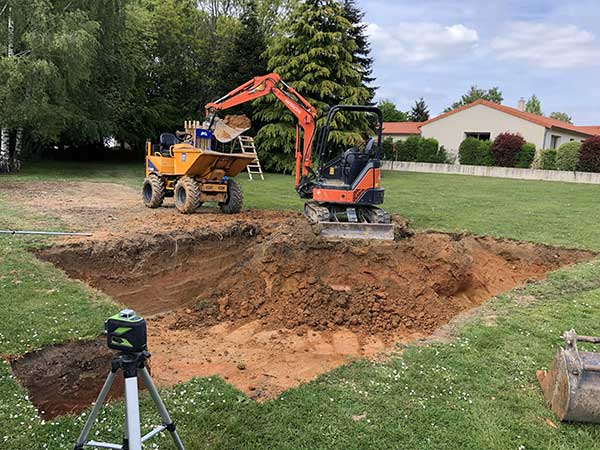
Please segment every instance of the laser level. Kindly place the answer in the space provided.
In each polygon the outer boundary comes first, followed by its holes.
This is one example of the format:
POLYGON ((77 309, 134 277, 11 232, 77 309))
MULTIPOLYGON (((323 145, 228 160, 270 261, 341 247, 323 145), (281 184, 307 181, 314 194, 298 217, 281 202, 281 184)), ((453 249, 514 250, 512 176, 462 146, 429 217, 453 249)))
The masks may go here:
POLYGON ((107 335, 107 344, 109 348, 126 352, 142 352, 147 350, 147 342, 146 321, 130 309, 125 309, 110 318, 105 322, 105 331, 107 335))
POLYGON ((126 309, 106 320, 104 325, 107 336, 107 344, 109 348, 120 351, 118 355, 112 359, 110 372, 99 394, 95 404, 73 449, 82 450, 86 447, 126 450, 142 450, 142 443, 161 433, 165 430, 169 431, 178 450, 185 450, 174 424, 145 366, 146 361, 151 357, 147 350, 147 338, 146 321, 132 310, 126 309), (125 390, 125 418, 122 444, 108 443, 88 440, 88 436, 106 399, 118 370, 123 370, 125 390), (162 419, 162 424, 142 437, 140 421, 137 377, 139 373, 162 419))

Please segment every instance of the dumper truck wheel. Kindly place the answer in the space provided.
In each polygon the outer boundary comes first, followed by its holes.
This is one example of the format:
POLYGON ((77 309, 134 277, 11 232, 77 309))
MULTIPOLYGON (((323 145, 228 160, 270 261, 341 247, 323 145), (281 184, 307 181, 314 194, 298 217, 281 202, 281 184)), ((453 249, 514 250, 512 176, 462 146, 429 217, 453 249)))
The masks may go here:
POLYGON ((165 195, 165 184, 162 178, 155 174, 151 174, 145 178, 142 191, 143 199, 145 206, 151 208, 157 208, 161 206, 163 202, 165 195))
POLYGON ((219 203, 220 208, 223 213, 230 214, 240 213, 243 203, 243 197, 242 190, 239 184, 233 179, 229 179, 227 182, 228 184, 227 199, 224 203, 219 203))
POLYGON ((197 182, 192 178, 184 175, 177 183, 175 187, 174 194, 176 208, 182 213, 187 214, 193 213, 200 205, 200 188, 197 182))

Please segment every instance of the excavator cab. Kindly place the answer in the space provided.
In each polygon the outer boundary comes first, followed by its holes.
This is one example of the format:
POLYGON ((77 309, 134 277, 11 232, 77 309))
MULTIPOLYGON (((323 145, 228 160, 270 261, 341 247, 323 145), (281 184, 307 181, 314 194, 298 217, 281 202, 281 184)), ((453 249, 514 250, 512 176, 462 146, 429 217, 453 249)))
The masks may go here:
POLYGON ((370 106, 338 105, 331 108, 328 112, 325 126, 320 130, 315 149, 318 159, 318 168, 310 184, 312 200, 305 204, 305 214, 310 221, 321 226, 321 233, 324 237, 394 239, 393 228, 389 214, 376 206, 384 202, 384 190, 381 186, 380 159, 381 150, 383 117, 378 107, 370 106), (376 136, 366 138, 362 144, 342 151, 329 140, 331 125, 336 115, 341 112, 373 114, 377 119, 376 136))

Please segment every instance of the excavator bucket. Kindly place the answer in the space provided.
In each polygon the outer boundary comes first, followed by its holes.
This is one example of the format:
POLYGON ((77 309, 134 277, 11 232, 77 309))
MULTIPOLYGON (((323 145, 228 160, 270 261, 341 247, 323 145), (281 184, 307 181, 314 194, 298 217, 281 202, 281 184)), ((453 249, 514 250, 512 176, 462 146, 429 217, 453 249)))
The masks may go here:
POLYGON ((322 222, 318 224, 321 237, 328 240, 347 239, 385 240, 394 241, 394 231, 393 224, 361 223, 337 222, 322 222))
POLYGON ((223 143, 227 143, 232 141, 241 135, 250 128, 235 128, 230 126, 225 123, 225 121, 219 118, 215 118, 212 130, 215 137, 218 141, 223 143))
POLYGON ((387 240, 394 240, 394 226, 391 222, 389 214, 378 208, 374 207, 345 207, 337 210, 320 205, 315 202, 306 202, 304 212, 305 216, 311 224, 315 225, 316 230, 322 238, 329 240, 348 239, 387 240))
POLYGON ((600 353, 579 351, 577 347, 578 342, 584 342, 600 344, 600 337, 582 336, 577 335, 574 329, 564 333, 565 347, 556 351, 549 373, 540 372, 538 376, 546 401, 560 421, 571 422, 581 422, 600 423, 600 353))

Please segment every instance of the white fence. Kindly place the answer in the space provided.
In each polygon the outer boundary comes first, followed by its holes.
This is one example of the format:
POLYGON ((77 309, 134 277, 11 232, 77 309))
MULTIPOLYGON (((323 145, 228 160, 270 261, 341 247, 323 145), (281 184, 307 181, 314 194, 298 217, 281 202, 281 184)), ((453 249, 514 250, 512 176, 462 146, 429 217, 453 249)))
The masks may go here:
POLYGON ((558 171, 531 169, 477 166, 463 165, 409 162, 395 161, 382 161, 382 170, 388 170, 410 172, 454 174, 518 179, 527 180, 539 180, 575 183, 600 184, 600 173, 558 171))

